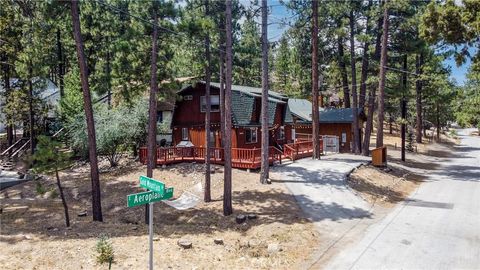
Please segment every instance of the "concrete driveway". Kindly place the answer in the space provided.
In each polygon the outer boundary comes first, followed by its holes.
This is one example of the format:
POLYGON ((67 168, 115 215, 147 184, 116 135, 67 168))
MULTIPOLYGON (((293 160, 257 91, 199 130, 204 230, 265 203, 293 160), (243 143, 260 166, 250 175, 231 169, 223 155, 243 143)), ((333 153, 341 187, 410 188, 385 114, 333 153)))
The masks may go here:
POLYGON ((308 268, 319 257, 336 244, 339 240, 362 220, 369 220, 373 218, 372 206, 364 200, 346 185, 346 176, 355 168, 370 159, 365 157, 345 154, 336 154, 324 157, 320 160, 313 160, 309 158, 302 159, 286 165, 273 167, 271 169, 271 174, 272 182, 283 182, 295 197, 298 203, 308 218, 314 222, 318 229, 321 241, 316 253, 313 257, 314 261, 310 262, 305 262, 304 268, 308 268))
MULTIPOLYGON (((319 264, 312 268, 341 269, 480 269, 480 137, 474 137, 466 135, 472 130, 460 130, 461 144, 453 149, 454 157, 444 158, 437 158, 440 168, 428 173, 428 178, 410 198, 396 208, 379 222, 367 227, 363 236, 351 245, 345 245, 339 254, 327 264, 319 264)), ((452 151, 450 148, 444 151, 452 151)))

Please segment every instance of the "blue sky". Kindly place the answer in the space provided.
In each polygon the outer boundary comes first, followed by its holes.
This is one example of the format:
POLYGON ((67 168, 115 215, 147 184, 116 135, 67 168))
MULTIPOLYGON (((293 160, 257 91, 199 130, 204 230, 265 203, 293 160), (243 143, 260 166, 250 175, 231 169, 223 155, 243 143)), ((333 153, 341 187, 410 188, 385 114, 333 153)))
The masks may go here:
MULTIPOLYGON (((281 36, 288 28, 287 26, 281 25, 279 23, 282 19, 291 18, 292 14, 288 11, 286 7, 281 4, 279 0, 269 0, 268 3, 270 10, 269 19, 268 38, 270 41, 274 41, 278 40, 281 36)), ((446 67, 450 67, 451 71, 451 78, 455 80, 459 85, 463 85, 466 80, 466 75, 471 64, 471 62, 469 59, 461 66, 457 67, 457 66, 453 57, 451 57, 443 62, 446 67)), ((248 5, 250 4, 250 0, 240 0, 242 4, 248 5)), ((473 56, 474 50, 475 49, 471 49, 470 52, 473 56)))

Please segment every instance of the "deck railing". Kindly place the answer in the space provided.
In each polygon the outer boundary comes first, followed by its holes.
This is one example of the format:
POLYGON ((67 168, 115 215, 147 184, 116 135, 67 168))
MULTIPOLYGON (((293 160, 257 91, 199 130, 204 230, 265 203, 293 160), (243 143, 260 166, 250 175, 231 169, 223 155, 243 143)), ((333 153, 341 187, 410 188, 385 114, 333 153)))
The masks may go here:
MULTIPOLYGON (((295 160, 301 158, 308 157, 313 155, 313 142, 311 141, 301 141, 297 142, 284 145, 284 155, 288 157, 292 160, 295 160)), ((320 139, 320 152, 323 153, 323 141, 324 140, 320 139)))
MULTIPOLYGON (((206 148, 202 147, 157 147, 156 159, 157 165, 163 165, 181 162, 195 161, 196 162, 204 162, 205 158, 206 148)), ((232 148, 232 167, 239 168, 256 169, 261 167, 261 148, 248 149, 246 148, 232 148)), ((214 164, 224 164, 224 153, 223 148, 210 148, 210 162, 214 164)), ((282 156, 282 152, 276 148, 271 146, 269 149, 269 163, 272 164, 276 161, 281 163, 282 156)), ((146 147, 141 147, 139 150, 139 159, 143 164, 147 164, 147 151, 146 147)))

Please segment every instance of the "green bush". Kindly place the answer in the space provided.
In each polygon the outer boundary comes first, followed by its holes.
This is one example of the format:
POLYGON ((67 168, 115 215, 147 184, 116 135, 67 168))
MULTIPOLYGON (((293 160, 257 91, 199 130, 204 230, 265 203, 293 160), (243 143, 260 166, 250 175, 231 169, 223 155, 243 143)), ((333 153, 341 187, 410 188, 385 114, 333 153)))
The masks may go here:
POLYGON ((110 266, 114 261, 114 252, 112 244, 109 240, 109 237, 105 235, 101 235, 98 240, 96 246, 97 258, 97 262, 101 264, 105 263, 109 263, 110 266))
MULTIPOLYGON (((109 109, 103 104, 96 106, 94 115, 95 123, 97 150, 98 154, 106 157, 112 167, 117 166, 121 153, 130 146, 141 143, 146 137, 146 130, 148 118, 147 110, 149 105, 143 100, 136 103, 131 107, 127 106, 120 106, 113 109, 109 109)), ((85 116, 80 114, 67 125, 69 141, 70 146, 85 159, 88 155, 88 143, 85 116)))
POLYGON ((36 181, 36 193, 40 195, 42 195, 46 193, 46 189, 45 188, 40 181, 36 181))

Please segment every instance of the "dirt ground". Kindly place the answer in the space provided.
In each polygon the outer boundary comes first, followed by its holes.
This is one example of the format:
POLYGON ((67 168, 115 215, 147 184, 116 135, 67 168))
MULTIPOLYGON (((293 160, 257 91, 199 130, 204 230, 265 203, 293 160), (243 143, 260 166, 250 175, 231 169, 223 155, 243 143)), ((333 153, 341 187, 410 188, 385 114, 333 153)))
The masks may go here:
MULTIPOLYGON (((32 181, 0 192, 1 207, 0 242, 0 269, 107 269, 108 265, 101 265, 96 262, 95 246, 99 236, 105 234, 109 236, 116 256, 112 269, 146 269, 148 261, 148 228, 143 223, 145 207, 126 208, 126 195, 142 191, 138 186, 138 177, 146 172, 146 167, 126 158, 117 169, 109 169, 105 162, 101 164, 102 207, 104 222, 91 222, 90 185, 87 164, 79 166, 60 174, 66 194, 72 225, 68 230, 65 226, 62 205, 56 191, 56 186, 53 178, 32 181), (88 216, 82 217, 77 215, 86 210, 88 216)), ((293 269, 307 258, 319 241, 318 234, 312 224, 303 217, 293 197, 280 182, 265 186, 258 183, 259 173, 233 170, 233 201, 234 215, 224 217, 222 213, 223 171, 222 166, 214 166, 216 170, 212 177, 212 197, 214 201, 208 204, 202 203, 193 209, 181 211, 161 203, 155 203, 154 228, 155 233, 154 252, 155 269, 293 269), (252 213, 257 215, 257 219, 248 220, 240 225, 235 222, 235 214, 245 214, 252 213), (190 249, 183 249, 176 244, 179 239, 188 239, 194 246, 190 249), (267 249, 268 244, 278 244, 280 251, 271 253, 267 249), (213 243, 216 238, 223 239, 224 245, 213 243)), ((178 164, 155 170, 154 177, 175 188, 174 197, 180 196, 184 190, 203 180, 203 164, 178 164)))
POLYGON ((370 203, 376 205, 387 207, 393 207, 398 202, 403 200, 413 192, 422 181, 424 177, 409 171, 392 166, 381 168, 375 167, 371 165, 364 165, 354 170, 350 175, 348 182, 349 186, 361 194, 360 195, 370 203))
MULTIPOLYGON (((384 134, 384 143, 387 147, 389 165, 386 167, 375 167, 371 165, 360 166, 351 173, 348 180, 349 185, 361 195, 364 199, 373 204, 385 207, 392 207, 397 203, 403 200, 411 194, 425 178, 426 176, 413 172, 413 169, 429 170, 433 170, 437 168, 438 164, 424 161, 421 156, 429 156, 443 158, 453 157, 452 151, 447 150, 458 143, 458 138, 441 133, 440 142, 432 140, 433 131, 427 131, 427 137, 423 139, 423 143, 418 143, 414 142, 414 152, 406 152, 406 161, 404 162, 399 160, 400 152, 401 138, 396 129, 391 135, 388 131, 384 134), (405 167, 401 168, 395 164, 405 165, 405 167)), ((375 145, 375 132, 371 139, 371 146, 375 145)))

